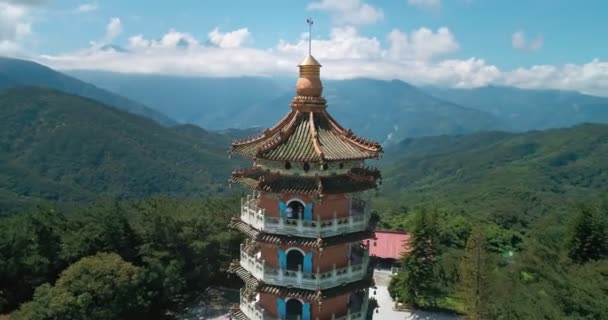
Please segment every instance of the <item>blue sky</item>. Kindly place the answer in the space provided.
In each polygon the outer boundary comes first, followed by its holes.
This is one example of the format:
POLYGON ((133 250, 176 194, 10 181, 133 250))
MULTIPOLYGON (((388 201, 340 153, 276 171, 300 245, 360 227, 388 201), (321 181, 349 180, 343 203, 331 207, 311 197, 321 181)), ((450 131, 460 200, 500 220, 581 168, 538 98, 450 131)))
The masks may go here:
POLYGON ((270 75, 294 73, 293 66, 306 54, 305 19, 310 16, 315 20, 313 32, 313 52, 326 67, 326 76, 335 78, 368 77, 384 79, 396 78, 415 83, 467 87, 495 84, 515 85, 521 87, 571 89, 608 96, 608 42, 603 34, 608 30, 608 1, 522 0, 517 1, 481 0, 282 0, 236 1, 182 0, 169 1, 113 0, 0 0, 0 54, 28 57, 60 69, 98 69, 114 71, 182 74, 208 76, 270 75), (113 52, 102 46, 110 43, 124 48, 126 52, 113 52))

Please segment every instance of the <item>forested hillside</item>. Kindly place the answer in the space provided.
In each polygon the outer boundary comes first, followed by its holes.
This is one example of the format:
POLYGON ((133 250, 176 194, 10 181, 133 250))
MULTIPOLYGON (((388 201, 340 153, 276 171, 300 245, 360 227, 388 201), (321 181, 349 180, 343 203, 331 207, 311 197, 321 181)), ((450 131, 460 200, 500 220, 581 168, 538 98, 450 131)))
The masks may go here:
POLYGON ((196 196, 215 195, 225 192, 227 188, 227 178, 232 167, 238 165, 238 161, 228 161, 226 154, 231 138, 226 135, 208 132, 197 128, 189 130, 196 132, 187 134, 187 127, 166 128, 151 120, 106 106, 92 100, 45 89, 22 88, 9 90, 0 96, 0 209, 5 211, 17 205, 44 200, 67 202, 91 201, 101 197, 118 198, 137 198, 158 194, 180 196, 196 196))
POLYGON ((382 207, 437 205, 466 210, 476 215, 492 216, 495 220, 510 226, 526 225, 547 212, 562 212, 578 202, 601 192, 608 192, 608 146, 608 125, 586 124, 571 128, 513 134, 495 132, 474 134, 465 136, 446 136, 404 140, 398 145, 387 150, 383 165, 384 181, 377 204, 382 207))
POLYGON ((163 124, 170 125, 177 123, 165 115, 140 103, 134 101, 114 93, 99 88, 89 83, 74 78, 32 61, 2 57, 0 55, 0 91, 9 88, 14 88, 26 86, 46 88, 58 90, 63 92, 93 99, 110 106, 136 114, 142 115, 163 124))
POLYGON ((374 207, 381 211, 383 227, 410 231, 412 235, 411 252, 403 261, 404 271, 394 278, 390 291, 396 299, 419 308, 441 308, 463 313, 472 319, 602 319, 608 317, 608 240, 608 125, 585 124, 572 128, 518 134, 482 133, 465 136, 424 138, 407 140, 387 151, 383 171, 384 183, 374 199, 374 207))

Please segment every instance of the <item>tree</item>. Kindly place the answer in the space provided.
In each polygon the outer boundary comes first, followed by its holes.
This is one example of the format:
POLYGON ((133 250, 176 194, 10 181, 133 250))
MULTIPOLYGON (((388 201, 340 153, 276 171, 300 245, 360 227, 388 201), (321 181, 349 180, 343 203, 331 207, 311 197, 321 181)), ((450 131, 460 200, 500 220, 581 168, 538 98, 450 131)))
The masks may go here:
POLYGON ((608 257, 608 206, 605 202, 603 205, 582 206, 572 225, 572 234, 569 243, 569 257, 578 263, 585 263, 592 260, 597 260, 608 257))
POLYGON ((63 262, 59 259, 61 239, 60 235, 65 224, 65 216, 59 212, 44 208, 38 208, 13 217, 0 219, 0 313, 13 309, 26 299, 30 299, 36 287, 46 282, 53 280, 64 266, 63 262))
POLYGON ((403 286, 400 292, 404 302, 415 306, 434 305, 438 292, 436 272, 437 259, 439 255, 438 244, 439 240, 436 216, 436 212, 428 212, 422 209, 415 220, 410 243, 411 252, 404 258, 404 267, 405 271, 402 281, 397 281, 403 286))
POLYGON ((146 278, 145 273, 142 269, 124 261, 116 254, 99 253, 98 255, 83 258, 66 269, 53 287, 46 283, 36 289, 33 300, 23 305, 19 311, 15 313, 14 318, 18 320, 23 319, 33 320, 70 319, 96 320, 115 319, 132 319, 145 318, 148 310, 150 299, 146 286, 146 278))
POLYGON ((466 243, 465 252, 461 262, 460 273, 460 280, 459 293, 463 301, 467 319, 479 320, 487 318, 487 313, 489 293, 488 261, 486 236, 483 227, 474 227, 466 243))

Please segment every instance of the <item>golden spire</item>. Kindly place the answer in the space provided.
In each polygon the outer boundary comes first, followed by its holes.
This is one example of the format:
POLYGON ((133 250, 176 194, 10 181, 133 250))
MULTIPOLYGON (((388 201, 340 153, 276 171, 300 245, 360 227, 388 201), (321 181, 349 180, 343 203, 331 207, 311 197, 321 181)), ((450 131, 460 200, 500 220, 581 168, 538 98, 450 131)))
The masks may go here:
POLYGON ((309 17, 306 21, 309 27, 309 51, 307 57, 299 64, 300 76, 296 84, 296 91, 299 96, 310 96, 319 97, 322 93, 322 84, 320 78, 320 69, 321 65, 311 54, 312 30, 313 20, 309 17))

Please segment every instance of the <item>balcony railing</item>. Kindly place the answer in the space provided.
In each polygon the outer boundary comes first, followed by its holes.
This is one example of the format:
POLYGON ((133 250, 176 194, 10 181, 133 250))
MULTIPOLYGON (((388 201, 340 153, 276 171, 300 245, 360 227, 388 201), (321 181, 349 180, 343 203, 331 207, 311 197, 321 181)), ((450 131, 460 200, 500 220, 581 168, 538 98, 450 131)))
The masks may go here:
MULTIPOLYGON (((240 294, 240 309, 249 319, 254 320, 281 320, 280 316, 275 318, 266 313, 264 309, 255 301, 247 301, 242 288, 240 294)), ((345 316, 340 317, 336 317, 333 314, 331 320, 361 320, 366 319, 369 302, 368 294, 364 295, 361 307, 358 311, 352 312, 350 309, 345 316)), ((300 320, 299 316, 295 319, 300 320)))
MULTIPOLYGON (((350 309, 346 315, 338 318, 335 318, 335 320, 358 320, 365 319, 367 318, 367 314, 369 302, 368 294, 366 294, 363 298, 362 304, 360 309, 357 311, 352 312, 350 309)), ((334 319, 333 316, 332 319, 334 319)))
POLYGON ((241 311, 251 320, 271 320, 276 319, 265 314, 265 310, 259 306, 257 302, 253 301, 248 301, 245 294, 243 288, 240 291, 240 304, 239 306, 241 311))
POLYGON ((369 252, 367 248, 364 250, 359 263, 349 265, 343 268, 333 268, 332 270, 324 272, 307 272, 278 269, 268 266, 263 259, 248 254, 244 249, 244 245, 241 245, 241 252, 240 265, 258 279, 267 284, 282 286, 289 286, 312 290, 322 289, 321 290, 356 281, 363 279, 368 274, 369 260, 369 252))
POLYGON ((249 195, 241 200, 241 220, 246 223, 259 230, 264 232, 294 236, 311 237, 325 237, 334 236, 347 233, 362 231, 368 228, 370 217, 369 212, 359 205, 352 207, 350 216, 338 218, 335 214, 331 219, 320 220, 320 219, 309 221, 301 219, 290 219, 282 217, 271 217, 266 215, 266 210, 257 205, 257 199, 255 195, 249 195))

